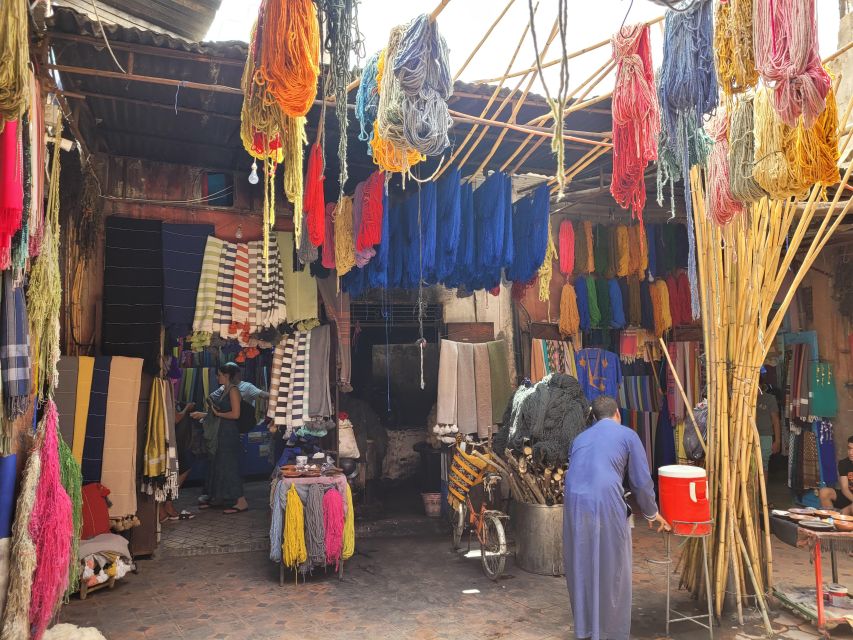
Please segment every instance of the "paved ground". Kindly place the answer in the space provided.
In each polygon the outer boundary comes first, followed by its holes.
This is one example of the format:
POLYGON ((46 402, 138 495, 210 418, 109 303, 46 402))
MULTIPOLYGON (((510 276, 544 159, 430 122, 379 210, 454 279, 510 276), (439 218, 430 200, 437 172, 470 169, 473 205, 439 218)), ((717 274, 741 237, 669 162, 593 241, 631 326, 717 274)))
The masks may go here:
MULTIPOLYGON (((357 524, 357 555, 346 564, 343 581, 321 573, 296 586, 291 575, 284 587, 279 587, 277 567, 267 559, 268 537, 265 482, 247 487, 253 510, 237 516, 225 516, 218 512, 204 512, 192 521, 166 524, 158 558, 139 561, 139 574, 129 576, 113 590, 97 592, 85 601, 74 600, 60 612, 60 621, 99 628, 109 640, 171 639, 268 640, 308 636, 331 640, 357 639, 550 640, 574 637, 564 580, 533 575, 518 569, 510 558, 505 577, 495 584, 484 577, 478 560, 451 552, 447 537, 437 522, 410 513, 357 524)), ((660 537, 643 528, 635 530, 633 638, 662 638, 664 633, 665 577, 662 567, 646 561, 663 557, 663 544, 660 537)), ((808 585, 813 573, 806 553, 778 543, 775 548, 776 580, 808 585)), ((819 637, 812 627, 778 610, 774 614, 774 637, 801 640, 819 637)), ((757 614, 747 611, 748 625, 739 630, 727 619, 717 631, 716 638, 741 640, 763 637, 757 614)), ((685 640, 707 639, 707 632, 685 625, 673 627, 672 637, 685 640)), ((853 585, 853 560, 845 556, 839 562, 842 582, 853 585)), ((697 611, 685 593, 675 593, 674 604, 685 611, 697 611)), ((839 630, 832 637, 853 638, 849 630, 839 630)), ((197 492, 188 490, 183 499, 191 504, 197 492)))

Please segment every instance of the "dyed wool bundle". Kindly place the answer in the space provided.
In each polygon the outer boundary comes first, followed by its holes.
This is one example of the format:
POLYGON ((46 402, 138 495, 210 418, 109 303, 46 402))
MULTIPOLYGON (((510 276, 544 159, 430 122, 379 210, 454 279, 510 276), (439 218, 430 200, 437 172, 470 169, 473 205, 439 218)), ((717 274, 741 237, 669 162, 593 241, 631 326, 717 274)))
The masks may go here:
POLYGON ((367 143, 368 154, 372 155, 372 143, 374 132, 374 123, 377 117, 379 102, 379 95, 377 83, 377 70, 380 52, 375 52, 367 61, 363 70, 356 96, 355 109, 355 114, 360 126, 359 140, 367 143))
POLYGON ((573 287, 574 288, 578 317, 579 328, 584 331, 591 329, 588 296, 588 291, 585 277, 578 277, 575 281, 573 287))
POLYGON ((309 485, 305 516, 306 546, 308 555, 307 562, 308 566, 323 566, 326 562, 327 553, 325 546, 324 507, 324 487, 317 483, 309 485))
POLYGON ((325 560, 326 564, 337 566, 341 558, 343 546, 344 520, 344 505, 343 498, 338 490, 332 489, 325 492, 322 503, 325 536, 324 543, 326 556, 325 560))
POLYGON ((581 224, 581 229, 575 235, 575 273, 580 274, 586 274, 594 272, 594 259, 593 252, 594 244, 592 238, 593 235, 591 222, 583 221, 581 224), (591 269, 589 265, 593 262, 591 269))
POLYGON ((344 529, 341 556, 343 560, 349 559, 355 553, 355 542, 354 513, 352 495, 349 483, 347 483, 346 490, 346 497, 345 514, 344 529))
POLYGON ((815 184, 830 186, 839 183, 839 171, 838 167, 839 155, 838 124, 837 104, 834 90, 830 87, 826 97, 825 108, 811 128, 806 127, 803 119, 799 120, 796 128, 791 130, 785 144, 789 167, 795 181, 805 187, 815 184))
MULTIPOLYGON (((657 244, 659 233, 659 227, 656 225, 646 225, 645 232, 645 236, 646 240, 645 244, 647 252, 648 262, 647 268, 650 276, 654 277, 658 275, 657 251, 657 244)), ((643 274, 640 274, 640 279, 643 279, 643 274)))
POLYGON ((613 197, 622 208, 631 210, 633 215, 641 221, 646 198, 644 172, 649 162, 658 159, 657 144, 660 131, 660 112, 654 84, 654 72, 651 61, 649 25, 623 26, 612 39, 613 58, 616 62, 616 79, 612 101, 613 139, 613 174, 610 190, 613 197))
POLYGON ((567 282, 563 287, 561 293, 560 305, 559 328, 561 335, 565 337, 577 334, 580 328, 580 319, 575 289, 573 285, 567 282))
MULTIPOLYGON (((549 199, 550 195, 547 185, 541 185, 530 196, 520 199, 514 204, 515 212, 512 217, 513 231, 513 254, 512 265, 507 270, 507 278, 514 281, 527 282, 533 279, 545 260, 549 244, 553 246, 550 235, 549 220, 549 199)), ((465 244, 461 244, 460 249, 464 248, 465 244)))
POLYGON ((435 182, 431 181, 419 186, 418 194, 419 202, 420 246, 421 280, 427 282, 434 282, 437 248, 436 244, 437 232, 437 188, 435 182))
POLYGON ((24 414, 29 406, 31 385, 31 369, 29 343, 29 324, 23 286, 16 286, 12 272, 8 269, 2 275, 2 299, 0 309, 0 332, 3 342, 0 352, 0 372, 2 376, 3 414, 4 423, 14 420, 24 414))
POLYGON ((553 240, 549 224, 548 229, 547 245, 545 257, 541 266, 538 271, 539 291, 539 300, 543 302, 550 300, 550 285, 553 273, 553 263, 557 258, 557 252, 553 240))
POLYGON ((714 143, 708 162, 708 215, 719 225, 725 225, 729 223, 744 210, 743 204, 734 198, 730 188, 728 135, 729 123, 728 114, 722 109, 718 109, 717 113, 710 119, 707 125, 707 130, 714 143))
POLYGON ((72 511, 72 535, 69 559, 68 583, 63 600, 67 603, 72 594, 77 590, 81 568, 78 558, 78 550, 81 533, 82 521, 82 475, 80 465, 74 457, 70 447, 63 439, 59 437, 59 456, 60 474, 62 485, 70 500, 72 511))
POLYGON ((437 214, 436 237, 435 276, 436 282, 443 282, 453 273, 459 242, 461 219, 461 207, 460 196, 461 192, 460 177, 460 170, 456 167, 451 167, 445 176, 438 180, 436 186, 436 206, 437 214))
MULTIPOLYGON (((31 597, 33 593, 33 578, 37 563, 36 546, 30 531, 41 475, 41 451, 39 446, 35 446, 28 457, 22 477, 20 491, 17 499, 12 534, 8 588, 8 593, 2 618, 1 640, 20 640, 30 638, 30 619, 31 597)), ((71 520, 70 514, 68 520, 70 526, 71 520)), ((68 537, 70 542, 70 531, 68 537)))
POLYGON ((403 208, 405 224, 404 239, 404 244, 402 248, 402 270, 400 283, 403 288, 412 289, 418 287, 421 280, 421 231, 419 226, 420 208, 420 197, 416 195, 405 200, 403 208))
POLYGON ((595 273, 601 276, 606 276, 611 270, 611 229, 604 225, 597 225, 595 229, 594 254, 595 273))
POLYGON ((611 304, 609 281, 603 277, 595 278, 596 299, 600 314, 600 319, 598 328, 605 329, 610 329, 613 318, 611 304))
POLYGON ((773 105, 781 120, 789 127, 796 127, 798 118, 802 115, 806 128, 810 129, 825 108, 825 100, 831 84, 830 77, 822 66, 818 48, 817 31, 814 0, 755 0, 754 29, 755 64, 764 82, 773 88, 773 105))
POLYGON ((699 310, 695 241, 689 173, 693 164, 704 164, 710 149, 709 141, 702 128, 702 118, 717 105, 717 80, 712 55, 713 25, 711 0, 698 0, 683 11, 667 11, 665 24, 664 57, 659 77, 658 91, 662 114, 662 128, 658 169, 658 200, 662 205, 662 189, 664 184, 682 178, 684 185, 689 244, 688 271, 692 290, 691 303, 693 316, 698 318, 699 310))
MULTIPOLYGON (((348 84, 350 80, 350 55, 355 50, 357 58, 363 47, 357 17, 357 0, 323 0, 321 4, 325 19, 326 36, 324 46, 329 55, 328 80, 335 99, 335 111, 340 132, 346 132, 348 128, 348 84)), ((347 135, 339 135, 338 156, 340 168, 339 179, 339 187, 342 193, 348 179, 347 160, 347 135)))
POLYGON ((352 203, 353 233, 353 245, 356 249, 355 254, 356 267, 362 268, 367 265, 376 252, 371 244, 361 249, 357 248, 359 235, 363 221, 365 182, 360 182, 356 187, 352 203))
POLYGON ((0 132, 8 121, 16 121, 26 110, 30 102, 29 83, 29 46, 28 23, 29 18, 28 3, 23 0, 10 0, 0 5, 0 24, 3 30, 4 36, 0 41, 0 132))
POLYGON ((734 102, 734 107, 730 117, 728 141, 729 145, 729 177, 731 194, 734 199, 747 204, 761 199, 767 194, 756 181, 753 176, 753 169, 755 157, 755 139, 753 129, 753 96, 749 95, 742 97, 734 102))
POLYGON ((655 335, 660 338, 673 327, 667 284, 662 280, 657 280, 649 285, 654 321, 654 327, 655 335))
POLYGON ((619 277, 627 276, 630 271, 631 263, 631 250, 629 242, 629 231, 627 226, 623 225, 616 225, 613 237, 613 244, 616 261, 614 265, 615 275, 619 277))
POLYGON ((383 210, 381 239, 378 244, 377 253, 368 266, 367 281, 366 286, 369 288, 386 288, 388 284, 389 247, 391 241, 389 223, 392 213, 389 207, 387 195, 383 195, 383 210))
MULTIPOLYGON (((310 150, 305 183, 304 208, 308 227, 307 232, 312 245, 318 247, 322 245, 325 237, 325 211, 323 161, 323 149, 319 143, 315 143, 310 150)), ((296 239, 297 246, 300 240, 296 239)))
POLYGON ((803 191, 803 186, 798 184, 791 172, 788 164, 785 143, 791 136, 790 128, 782 122, 772 105, 770 89, 762 87, 757 90, 754 101, 755 162, 753 169, 753 176, 757 184, 773 199, 786 199, 803 191))
POLYGON ((385 180, 384 174, 380 171, 375 171, 368 177, 363 190, 361 221, 356 242, 356 251, 361 252, 380 244, 382 236, 383 213, 384 209, 383 204, 385 180))
POLYGON ((37 488, 33 510, 29 522, 29 532, 35 546, 35 557, 42 560, 36 564, 33 576, 29 618, 34 640, 39 640, 53 617, 67 587, 71 543, 74 535, 72 505, 69 497, 62 485, 60 475, 58 435, 57 431, 58 417, 56 407, 52 399, 48 399, 40 428, 41 452, 41 472, 37 488))
POLYGON ((591 276, 584 277, 587 293, 587 306, 589 314, 589 324, 590 328, 597 328, 601 326, 602 316, 599 306, 598 301, 596 282, 595 278, 591 276))
POLYGON ((608 282, 611 316, 610 327, 616 329, 621 329, 626 326, 626 322, 622 292, 620 286, 619 281, 611 278, 608 282))
POLYGON ((453 85, 448 62, 448 49, 443 37, 439 34, 436 21, 427 14, 422 14, 410 23, 401 38, 397 54, 393 59, 393 72, 399 83, 402 95, 402 122, 403 134, 409 147, 424 155, 438 155, 450 145, 448 131, 453 122, 449 115, 447 101, 452 93, 453 85))
POLYGON ((642 312, 640 290, 640 280, 636 274, 632 274, 627 278, 628 292, 628 325, 636 327, 641 326, 642 322, 642 312))
POLYGON ((286 495, 286 505, 284 529, 282 548, 282 563, 288 567, 296 567, 307 561, 307 552, 305 540, 304 517, 304 508, 296 490, 296 485, 292 483, 286 495))
POLYGON ((512 246, 510 233, 509 256, 509 262, 506 261, 505 236, 505 224, 512 228, 512 211, 510 178, 505 174, 496 172, 486 178, 481 186, 474 191, 474 206, 476 226, 481 236, 478 259, 481 265, 488 268, 497 268, 505 266, 512 262, 512 246))
POLYGON ((558 236, 559 270, 565 276, 569 275, 574 271, 575 251, 575 237, 574 228, 570 220, 563 220, 560 224, 558 236))
POLYGON ((753 0, 729 0, 717 4, 715 19, 714 45, 716 57, 718 81, 724 93, 729 96, 743 92, 756 85, 758 78, 758 73, 755 67, 755 57, 753 43, 753 0))

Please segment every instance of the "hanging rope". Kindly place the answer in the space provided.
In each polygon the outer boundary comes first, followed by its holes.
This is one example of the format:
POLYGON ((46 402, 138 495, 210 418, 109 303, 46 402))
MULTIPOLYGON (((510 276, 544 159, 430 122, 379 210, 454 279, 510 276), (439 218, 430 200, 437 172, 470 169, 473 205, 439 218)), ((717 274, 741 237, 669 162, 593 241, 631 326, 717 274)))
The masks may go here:
POLYGON ((447 101, 453 90, 453 83, 449 67, 447 45, 438 31, 436 21, 424 13, 412 21, 402 36, 397 54, 393 61, 393 72, 399 82, 403 94, 402 111, 404 136, 408 146, 425 155, 438 155, 450 145, 448 132, 453 123, 448 111, 447 101))
POLYGON ((559 264, 560 272, 565 276, 569 275, 574 271, 575 253, 575 237, 574 228, 570 220, 563 220, 560 224, 558 236, 559 250, 559 264))
POLYGON ((824 109, 825 101, 831 82, 829 76, 822 66, 818 46, 814 0, 755 0, 754 48, 756 66, 765 84, 773 87, 773 104, 782 121, 790 127, 796 127, 798 116, 803 115, 806 128, 811 128, 824 109))
POLYGON ((714 143, 708 162, 708 215, 720 226, 726 225, 745 210, 742 203, 734 198, 730 189, 728 134, 728 115, 722 107, 708 122, 707 130, 714 143))
POLYGON ((804 119, 800 119, 796 128, 790 131, 786 139, 785 148, 788 155, 789 168, 794 179, 800 185, 820 184, 824 186, 830 186, 839 183, 839 174, 838 163, 839 159, 838 116, 836 99, 834 90, 830 87, 825 103, 825 108, 812 127, 807 129, 804 123, 804 119))
POLYGON ((754 179, 753 174, 755 155, 755 141, 754 132, 753 103, 754 99, 752 95, 746 95, 734 101, 734 107, 730 118, 729 135, 729 171, 730 189, 733 197, 744 203, 756 202, 767 194, 754 179))
POLYGON ((755 67, 755 59, 753 43, 753 0, 729 0, 717 4, 715 19, 714 46, 716 57, 718 81, 723 92, 729 96, 743 92, 757 84, 758 73, 755 67))
POLYGON ((28 109, 30 98, 28 18, 29 20, 28 2, 24 0, 5 0, 0 6, 0 27, 4 36, 0 39, 0 131, 2 131, 7 120, 17 120, 28 109))
POLYGON ((657 159, 658 153, 657 147, 660 130, 660 112, 654 84, 654 72, 651 61, 649 25, 624 26, 612 39, 613 55, 617 70, 612 100, 613 140, 613 174, 610 191, 617 203, 623 208, 632 210, 632 214, 641 221, 646 199, 646 191, 644 174, 649 162, 657 159))
POLYGON ((340 131, 338 148, 340 193, 342 194, 348 178, 347 158, 348 104, 347 86, 351 78, 350 56, 354 53, 357 62, 363 55, 363 40, 358 25, 357 0, 322 0, 322 10, 326 32, 324 46, 329 55, 329 75, 328 80, 331 91, 335 98, 335 111, 340 131))
MULTIPOLYGON (((663 186, 679 178, 683 180, 686 211, 688 243, 688 274, 691 292, 691 309, 694 320, 699 317, 699 305, 695 241, 689 173, 692 165, 705 164, 710 150, 710 142, 703 129, 702 118, 717 105, 717 78, 712 57, 713 29, 712 0, 697 0, 687 9, 680 12, 668 11, 665 19, 664 52, 663 61, 659 76, 658 91, 662 117, 662 129, 659 147, 658 178, 658 203, 663 204, 663 186)), ((674 192, 671 198, 674 217, 674 192)))

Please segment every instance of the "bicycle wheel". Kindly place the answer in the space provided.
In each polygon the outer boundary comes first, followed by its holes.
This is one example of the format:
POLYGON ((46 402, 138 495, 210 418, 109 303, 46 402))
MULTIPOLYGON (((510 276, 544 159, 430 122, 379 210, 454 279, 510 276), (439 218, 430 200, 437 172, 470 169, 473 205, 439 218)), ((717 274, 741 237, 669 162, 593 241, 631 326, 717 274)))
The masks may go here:
POLYGON ((466 507, 464 503, 460 503, 451 515, 452 539, 452 549, 455 551, 460 548, 461 539, 465 529, 466 507))
POLYGON ((507 547, 504 528, 500 518, 492 513, 485 513, 483 523, 481 549, 481 559, 484 571, 491 580, 498 580, 504 571, 507 547))

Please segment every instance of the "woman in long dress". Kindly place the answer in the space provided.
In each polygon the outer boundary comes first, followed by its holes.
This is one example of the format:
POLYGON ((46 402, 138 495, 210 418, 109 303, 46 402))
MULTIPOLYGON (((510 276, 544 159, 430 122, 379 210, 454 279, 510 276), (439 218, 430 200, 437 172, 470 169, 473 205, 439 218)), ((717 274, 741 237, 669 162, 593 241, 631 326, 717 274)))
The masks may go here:
POLYGON ((222 512, 229 515, 248 511, 248 504, 244 494, 239 462, 242 445, 237 421, 240 417, 241 397, 237 383, 240 373, 239 367, 233 363, 228 363, 218 368, 216 381, 224 387, 223 392, 218 398, 210 397, 210 409, 214 416, 219 417, 219 426, 216 451, 212 463, 209 487, 211 505, 231 505, 222 512))

